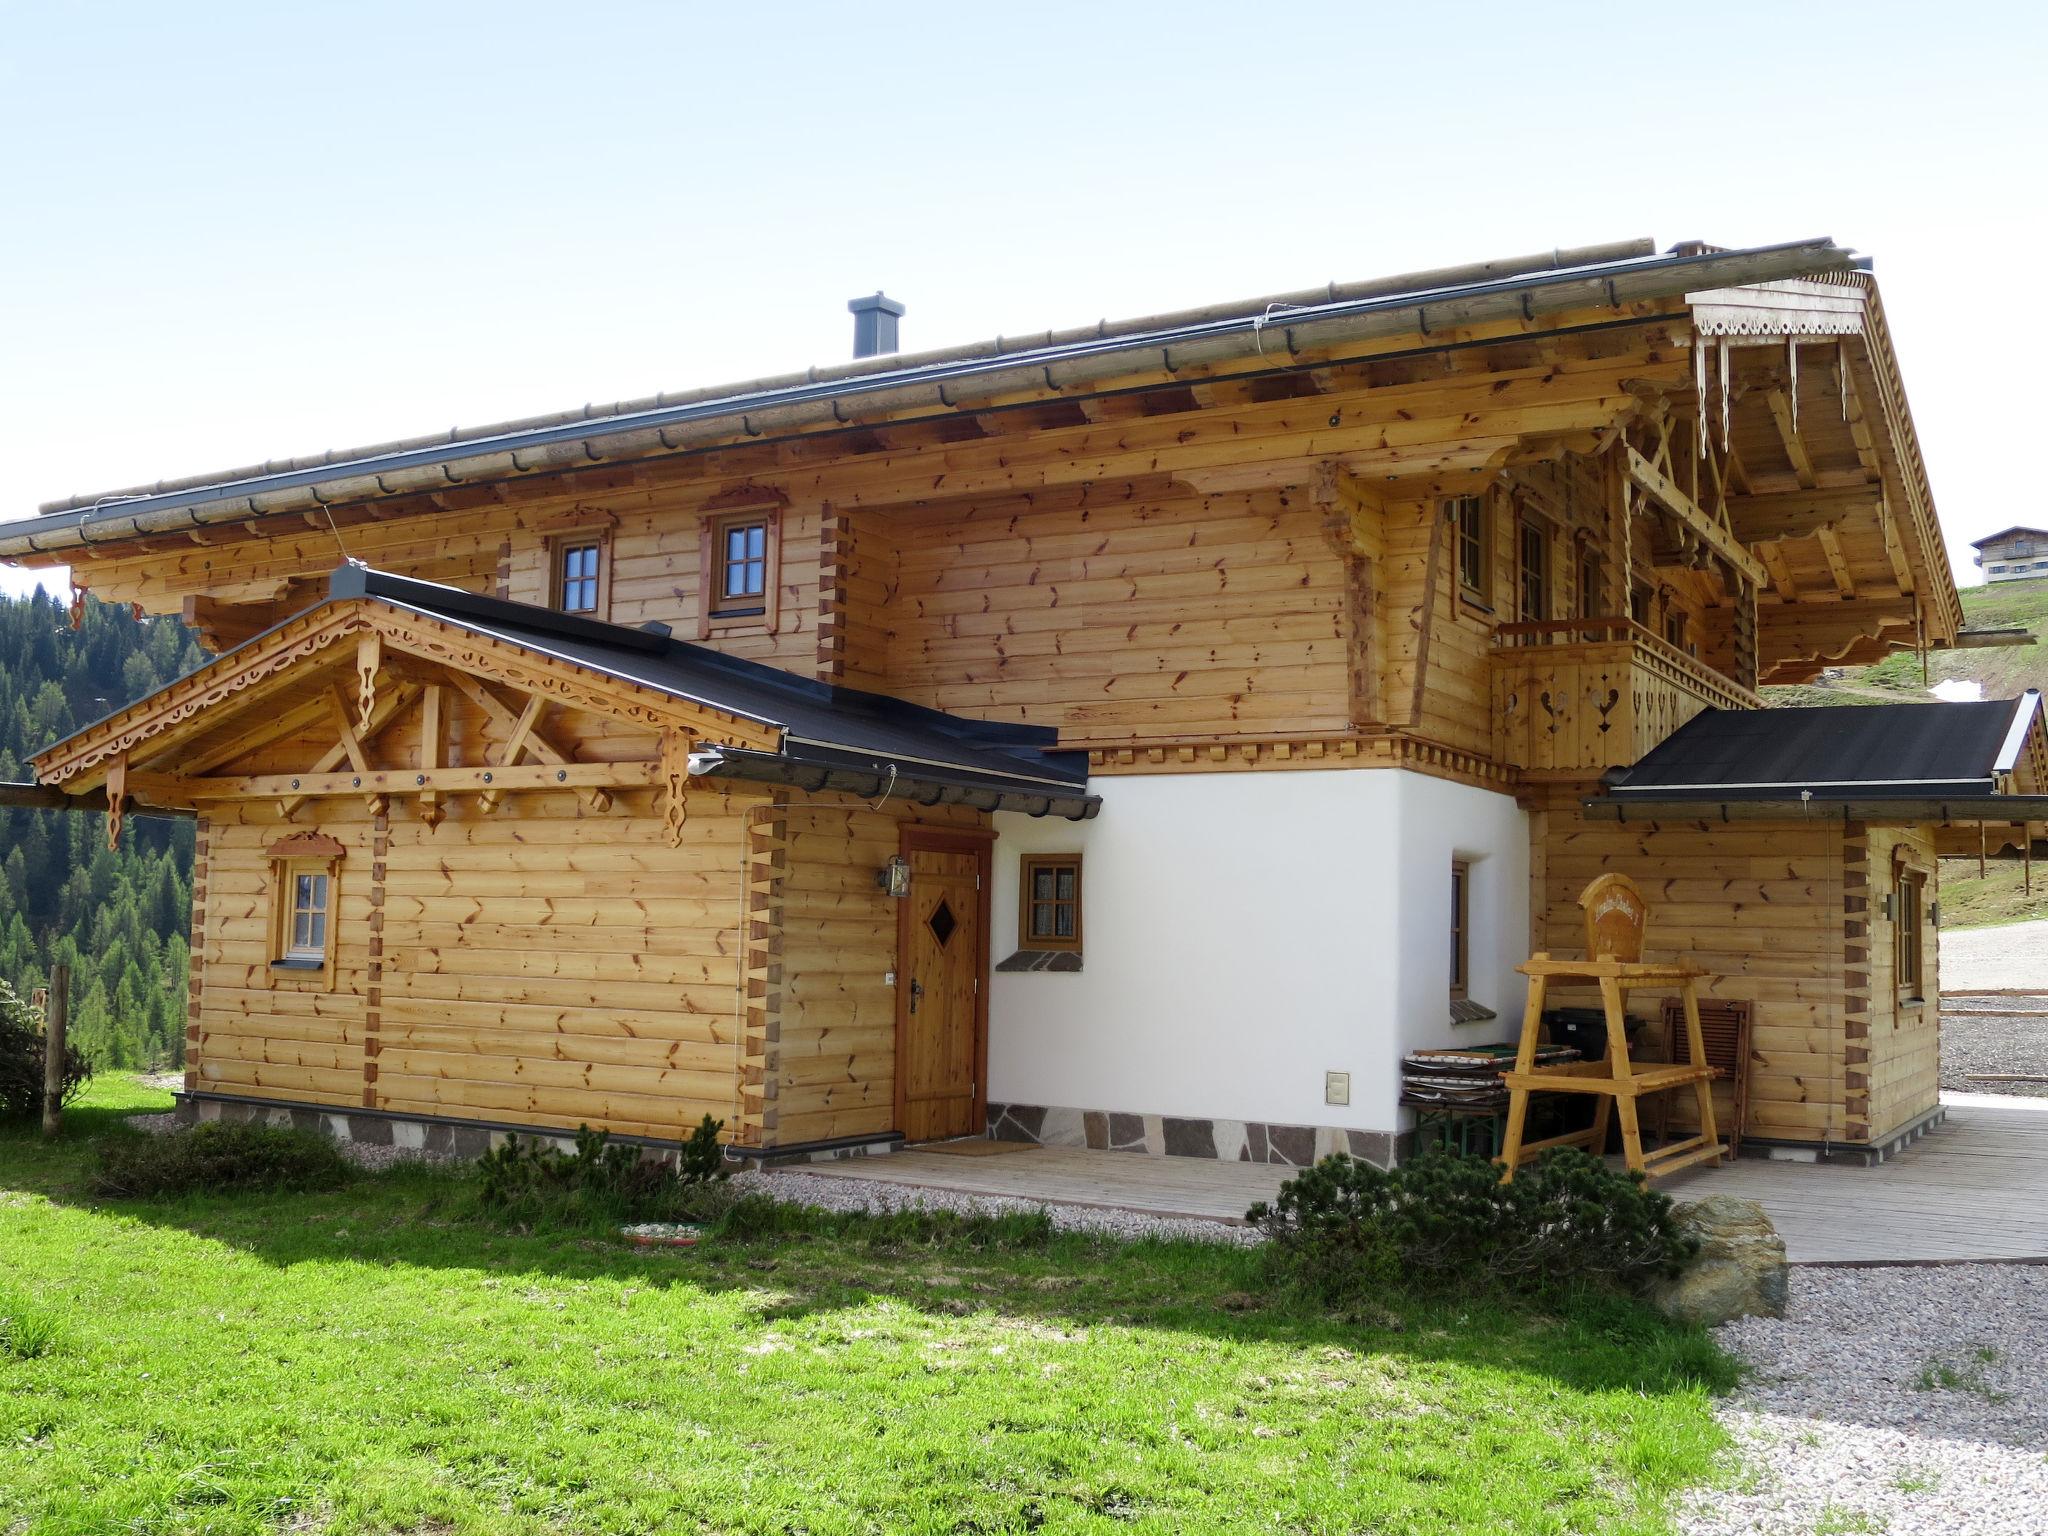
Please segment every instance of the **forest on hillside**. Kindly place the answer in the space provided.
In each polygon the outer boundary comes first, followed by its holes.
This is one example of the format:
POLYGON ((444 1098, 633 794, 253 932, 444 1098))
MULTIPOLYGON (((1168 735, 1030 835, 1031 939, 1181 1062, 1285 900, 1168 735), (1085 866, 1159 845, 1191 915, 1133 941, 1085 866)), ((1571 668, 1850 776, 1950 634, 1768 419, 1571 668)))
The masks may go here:
MULTIPOLYGON (((188 938, 194 829, 192 822, 130 816, 118 851, 108 849, 102 815, 0 808, 0 974, 23 995, 46 982, 51 965, 63 960, 73 967, 71 1039, 98 1067, 160 1067, 182 1062, 189 962, 188 938)), ((39 591, 27 598, 0 599, 0 780, 28 781, 30 754, 188 672, 209 659, 188 630, 171 618, 134 619, 127 607, 86 600, 79 628, 73 630, 67 605, 39 591)))

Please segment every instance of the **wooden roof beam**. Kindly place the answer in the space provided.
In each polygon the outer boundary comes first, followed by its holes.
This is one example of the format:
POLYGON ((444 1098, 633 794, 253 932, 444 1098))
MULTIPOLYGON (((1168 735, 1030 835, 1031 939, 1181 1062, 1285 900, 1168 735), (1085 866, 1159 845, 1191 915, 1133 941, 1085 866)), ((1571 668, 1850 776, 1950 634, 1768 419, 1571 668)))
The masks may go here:
POLYGON ((1790 397, 1782 387, 1773 387, 1766 392, 1766 399, 1784 451, 1800 486, 1809 490, 1818 484, 1811 458, 1794 422, 1790 397))
POLYGON ((1855 583, 1838 535, 1832 527, 1820 529, 1816 535, 1837 590, 1844 600, 1853 600, 1857 594, 1855 583))
POLYGON ((1748 544, 1810 536, 1877 508, 1884 492, 1881 485, 1730 495, 1727 507, 1737 536, 1748 544))
POLYGON ((1768 570, 1728 527, 1709 517, 1689 496, 1631 445, 1623 444, 1627 473, 1634 483, 1750 582, 1761 585, 1768 579, 1768 570))

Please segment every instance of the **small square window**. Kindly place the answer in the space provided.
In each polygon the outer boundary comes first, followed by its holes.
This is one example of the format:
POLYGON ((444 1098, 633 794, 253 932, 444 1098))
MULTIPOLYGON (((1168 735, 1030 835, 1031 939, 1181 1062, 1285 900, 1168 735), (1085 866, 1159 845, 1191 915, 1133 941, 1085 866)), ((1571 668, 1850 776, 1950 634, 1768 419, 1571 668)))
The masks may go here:
POLYGON ((283 840, 271 850, 273 872, 270 963, 272 974, 314 973, 327 988, 333 987, 337 906, 342 845, 321 833, 299 833, 283 840))
POLYGON ((578 534, 557 539, 552 546, 551 606, 561 613, 604 619, 608 603, 608 540, 602 537, 578 534))
POLYGON ((706 517, 703 538, 703 606, 700 639, 714 626, 740 623, 775 628, 779 531, 779 507, 757 506, 706 517))
POLYGON ((1027 856, 1022 860, 1020 892, 1020 948, 1028 950, 1080 950, 1082 937, 1081 858, 1077 855, 1027 856))

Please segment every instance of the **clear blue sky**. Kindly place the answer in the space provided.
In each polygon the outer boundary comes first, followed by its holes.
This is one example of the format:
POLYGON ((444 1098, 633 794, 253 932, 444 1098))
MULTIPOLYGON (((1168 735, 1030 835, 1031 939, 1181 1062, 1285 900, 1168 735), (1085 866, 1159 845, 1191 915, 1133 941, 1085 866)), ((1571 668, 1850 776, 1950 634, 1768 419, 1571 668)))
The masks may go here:
POLYGON ((2033 265, 2048 246, 2045 13, 2021 5, 1203 4, 877 5, 29 4, 0 8, 0 512, 12 519, 50 497, 837 360, 849 350, 848 296, 882 287, 909 304, 905 346, 931 346, 1491 256, 1640 235, 1740 244, 1828 234, 1874 255, 1960 579, 1974 579, 1964 541, 2012 520, 2048 516, 2023 461, 2038 429, 2033 265))

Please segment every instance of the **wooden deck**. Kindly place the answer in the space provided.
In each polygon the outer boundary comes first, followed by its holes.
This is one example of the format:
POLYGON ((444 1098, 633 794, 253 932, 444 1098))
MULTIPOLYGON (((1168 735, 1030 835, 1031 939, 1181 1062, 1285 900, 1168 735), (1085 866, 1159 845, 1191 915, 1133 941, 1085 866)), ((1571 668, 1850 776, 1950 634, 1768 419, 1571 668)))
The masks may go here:
POLYGON ((1947 1122, 1883 1164, 1867 1168, 1741 1158, 1731 1165, 1676 1174, 1659 1186, 1678 1199, 1697 1199, 1711 1192, 1758 1200, 1769 1212, 1794 1262, 1845 1264, 1956 1262, 1971 1260, 2048 1260, 2048 1101, 2004 1096, 1943 1093, 1947 1122))
MULTIPOLYGON (((1758 1200, 1769 1211, 1796 1263, 1859 1264, 2048 1260, 2048 1101, 1947 1093, 1948 1122, 1883 1165, 1869 1168, 1746 1159, 1722 1168, 1687 1170, 1659 1185, 1681 1200, 1722 1193, 1758 1200)), ((877 1158, 808 1166, 801 1171, 813 1177, 867 1179, 918 1187, 1236 1222, 1252 1202, 1271 1197, 1291 1170, 1270 1166, 1067 1148, 1002 1145, 1003 1150, 981 1155, 922 1148, 877 1158)))

